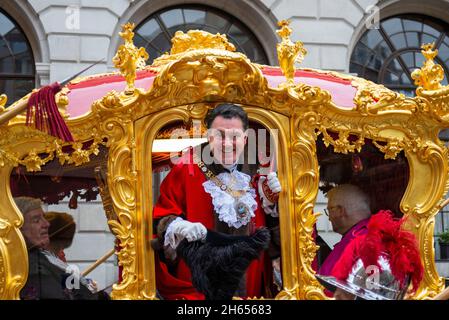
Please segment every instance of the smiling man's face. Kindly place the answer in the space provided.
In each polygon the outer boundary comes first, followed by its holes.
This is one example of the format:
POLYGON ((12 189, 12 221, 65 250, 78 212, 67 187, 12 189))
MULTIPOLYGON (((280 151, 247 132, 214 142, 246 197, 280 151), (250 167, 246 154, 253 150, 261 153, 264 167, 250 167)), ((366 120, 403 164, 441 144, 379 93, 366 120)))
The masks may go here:
POLYGON ((229 167, 236 163, 244 149, 247 139, 247 134, 244 129, 242 120, 238 117, 234 117, 229 119, 218 115, 213 121, 209 130, 208 137, 209 143, 215 159, 219 163, 225 167, 229 167))

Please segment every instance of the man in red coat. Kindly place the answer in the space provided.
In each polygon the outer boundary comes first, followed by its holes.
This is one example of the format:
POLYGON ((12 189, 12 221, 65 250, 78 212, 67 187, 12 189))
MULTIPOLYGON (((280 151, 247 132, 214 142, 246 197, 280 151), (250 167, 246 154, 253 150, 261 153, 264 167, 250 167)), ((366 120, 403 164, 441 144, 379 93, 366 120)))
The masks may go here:
MULTIPOLYGON (((248 116, 241 107, 233 104, 221 104, 209 112, 205 122, 208 128, 208 143, 194 149, 190 149, 172 169, 162 183, 160 189, 160 196, 154 208, 153 215, 160 250, 156 256, 156 276, 158 293, 165 299, 204 299, 204 295, 193 288, 190 270, 183 259, 178 258, 175 250, 182 240, 192 241, 205 240, 207 233, 207 229, 231 235, 250 235, 258 228, 266 225, 266 212, 272 216, 267 219, 277 218, 276 200, 281 189, 279 181, 274 172, 251 183, 251 176, 239 171, 237 164, 247 142, 248 116)), ((263 252, 258 259, 252 261, 235 295, 245 297, 263 296, 263 284, 267 285, 268 273, 267 253, 263 252)))

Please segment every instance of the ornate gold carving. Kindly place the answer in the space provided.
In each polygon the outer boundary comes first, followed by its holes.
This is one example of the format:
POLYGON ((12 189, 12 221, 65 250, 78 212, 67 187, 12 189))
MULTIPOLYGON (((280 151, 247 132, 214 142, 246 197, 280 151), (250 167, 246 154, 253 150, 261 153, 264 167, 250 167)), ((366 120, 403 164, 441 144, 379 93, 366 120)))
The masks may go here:
POLYGON ((129 113, 133 109, 123 110, 122 101, 116 93, 112 92, 95 105, 95 110, 104 116, 99 129, 107 136, 109 151, 107 170, 107 185, 113 205, 113 211, 117 219, 109 219, 108 224, 118 240, 118 245, 120 249, 116 251, 119 263, 122 268, 122 282, 118 284, 113 284, 112 299, 143 299, 139 289, 137 263, 137 252, 136 235, 137 231, 136 212, 136 178, 137 174, 134 163, 134 133, 129 113))
MULTIPOLYGON (((18 299, 20 290, 25 283, 27 266, 25 242, 21 238, 21 233, 19 229, 21 222, 21 217, 16 215, 13 208, 7 199, 7 194, 4 193, 0 195, 0 212, 2 212, 0 219, 0 299, 18 299)), ((4 177, 4 173, 0 171, 0 177, 4 177)))
POLYGON ((312 111, 302 114, 295 112, 291 120, 292 152, 292 163, 294 175, 294 193, 293 198, 296 221, 297 239, 296 248, 299 258, 298 273, 301 285, 298 289, 297 298, 302 299, 315 299, 319 298, 324 299, 324 296, 314 275, 311 265, 317 251, 319 247, 315 243, 312 237, 313 228, 317 220, 317 215, 313 213, 314 204, 318 191, 319 179, 317 158, 308 156, 316 152, 316 148, 315 141, 317 137, 314 127, 320 119, 319 115, 312 111))
MULTIPOLYGON (((237 52, 221 51, 215 49, 195 50, 180 54, 177 60, 161 66, 158 76, 154 79, 153 86, 150 91, 137 98, 141 106, 133 116, 140 117, 150 109, 152 113, 162 109, 168 105, 184 105, 198 102, 217 101, 233 101, 237 103, 266 104, 262 89, 267 87, 267 82, 259 68, 251 64, 249 60, 242 54, 237 52)), ((287 106, 279 103, 284 112, 288 112, 287 106)))
POLYGON ((7 102, 7 96, 5 94, 1 94, 3 95, 0 95, 0 114, 5 111, 5 108, 4 108, 7 102))
POLYGON ((188 127, 184 125, 181 126, 169 129, 162 130, 157 134, 156 139, 170 139, 174 137, 179 129, 182 129, 185 134, 190 137, 202 137, 206 136, 206 134, 207 130, 206 130, 205 126, 201 126, 201 130, 199 131, 193 126, 188 127))
POLYGON ((301 63, 308 51, 304 47, 302 42, 298 40, 295 44, 290 40, 290 36, 293 30, 289 26, 289 20, 283 20, 278 22, 278 26, 282 28, 276 31, 281 38, 282 42, 277 44, 277 49, 279 64, 287 80, 287 85, 294 85, 295 62, 301 63))
POLYGON ((359 89, 354 98, 354 102, 356 106, 356 110, 360 112, 363 115, 374 115, 396 110, 402 110, 408 112, 413 112, 417 111, 418 107, 415 101, 411 98, 405 97, 405 95, 392 91, 381 85, 379 85, 367 80, 359 78, 353 78, 351 84, 359 89))
POLYGON ((136 77, 136 70, 145 68, 145 62, 149 57, 149 56, 144 47, 138 48, 133 43, 134 34, 133 30, 136 25, 132 23, 128 23, 122 26, 122 31, 118 34, 125 40, 125 44, 120 46, 116 54, 113 59, 114 66, 119 69, 122 75, 126 78, 127 86, 124 92, 128 94, 133 94, 135 90, 134 84, 136 77))
POLYGON ((6 264, 4 260, 2 247, 0 244, 0 298, 6 298, 9 296, 5 295, 6 285, 7 279, 6 281, 7 275, 7 270, 5 267, 6 264))
POLYGON ((428 114, 430 118, 443 125, 448 128, 449 124, 449 86, 445 86, 435 91, 424 90, 421 86, 417 90, 417 97, 414 98, 419 107, 421 112, 428 114))
POLYGON ((172 39, 172 46, 170 54, 172 55, 182 53, 189 51, 201 49, 217 49, 221 50, 234 51, 236 50, 235 46, 228 41, 226 35, 218 34, 213 35, 207 32, 199 30, 191 30, 186 33, 182 31, 177 31, 172 39))
POLYGON ((45 158, 43 159, 37 154, 35 149, 32 149, 25 158, 21 161, 19 161, 19 163, 23 163, 26 167, 27 171, 33 172, 36 171, 41 171, 41 166, 45 164, 46 162, 50 161, 54 158, 53 153, 52 153, 45 158))
MULTIPOLYGON (((113 201, 111 197, 109 187, 107 183, 107 179, 104 171, 108 169, 102 165, 96 167, 94 171, 95 172, 95 176, 99 190, 104 210, 108 221, 118 221, 118 217, 115 213, 113 205, 113 201)), ((113 231, 112 229, 111 227, 111 231, 113 231)))
POLYGON ((433 50, 435 43, 430 43, 422 45, 422 53, 426 59, 422 68, 416 70, 412 72, 412 77, 415 81, 415 85, 419 86, 425 90, 436 90, 442 88, 441 82, 444 78, 444 71, 441 65, 435 64, 434 59, 438 53, 437 49, 433 50))
POLYGON ((60 113, 65 119, 69 118, 69 116, 67 112, 67 107, 69 103, 69 100, 67 94, 71 91, 67 88, 69 87, 64 87, 56 94, 55 99, 58 106, 58 109, 60 113))
POLYGON ((113 299, 138 299, 138 293, 137 280, 135 240, 133 234, 133 220, 132 216, 126 213, 119 213, 118 217, 119 217, 118 221, 110 220, 108 223, 114 233, 119 241, 120 250, 116 251, 119 261, 119 265, 123 267, 122 276, 122 283, 113 285, 113 290, 111 295, 113 299))
POLYGON ((377 141, 373 141, 373 143, 379 150, 385 154, 384 158, 387 159, 395 159, 399 153, 403 150, 403 146, 402 148, 399 139, 393 139, 388 141, 386 145, 380 145, 377 141))
POLYGON ((165 54, 155 59, 152 66, 161 66, 165 65, 171 61, 175 61, 178 60, 187 53, 196 50, 210 50, 216 53, 220 51, 225 51, 234 52, 236 49, 234 45, 228 41, 226 35, 217 34, 213 35, 207 32, 199 30, 191 30, 186 33, 182 31, 177 31, 172 39, 172 46, 170 54, 165 54))
MULTIPOLYGON (((12 226, 11 225, 7 220, 0 218, 0 238, 6 238, 12 226)), ((7 241, 6 243, 8 243, 7 241)))
POLYGON ((364 134, 360 135, 356 141, 352 144, 348 139, 349 135, 349 131, 345 130, 339 131, 339 138, 335 140, 328 134, 327 129, 322 125, 319 132, 323 134, 323 142, 327 148, 331 144, 334 148, 334 152, 346 154, 349 152, 361 151, 361 148, 364 144, 364 134))
MULTIPOLYGON (((40 171, 42 166, 54 159, 55 154, 57 156, 61 165, 73 163, 78 166, 90 161, 91 154, 97 155, 99 151, 98 145, 103 143, 102 138, 98 136, 94 136, 92 144, 87 149, 83 149, 82 144, 78 142, 63 145, 61 141, 55 138, 37 130, 31 129, 27 127, 16 127, 17 131, 6 134, 0 140, 0 169, 8 164, 13 166, 24 165, 30 172, 40 171), (37 139, 42 141, 46 146, 43 151, 38 152, 36 148, 31 148, 24 157, 20 158, 17 152, 11 151, 14 147, 14 141, 19 141, 22 139, 37 139), (63 152, 63 146, 71 145, 73 152, 63 152), (48 155, 43 159, 39 154, 44 153, 48 155)), ((0 134, 7 129, 0 129, 0 134)))
POLYGON ((106 94, 107 95, 102 98, 102 104, 107 108, 111 108, 115 106, 121 107, 120 106, 122 105, 121 102, 119 94, 115 91, 114 90, 110 92, 106 94))

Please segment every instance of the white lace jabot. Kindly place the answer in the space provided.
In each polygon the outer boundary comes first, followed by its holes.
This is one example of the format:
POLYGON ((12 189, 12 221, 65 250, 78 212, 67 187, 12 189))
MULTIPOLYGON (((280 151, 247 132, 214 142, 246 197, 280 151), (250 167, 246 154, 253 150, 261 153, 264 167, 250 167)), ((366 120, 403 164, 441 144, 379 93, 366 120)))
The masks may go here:
POLYGON ((211 195, 213 204, 215 211, 218 215, 219 220, 226 223, 231 227, 238 228, 245 225, 255 216, 254 212, 257 208, 257 203, 255 199, 256 193, 254 189, 250 187, 250 176, 233 169, 233 173, 223 172, 216 176, 225 186, 230 186, 231 181, 235 183, 232 186, 232 190, 237 191, 247 191, 239 198, 233 198, 230 194, 223 190, 212 181, 208 180, 203 183, 204 190, 211 195), (237 213, 236 208, 238 203, 245 205, 250 213, 242 216, 237 213), (235 179, 231 179, 233 175, 235 179))

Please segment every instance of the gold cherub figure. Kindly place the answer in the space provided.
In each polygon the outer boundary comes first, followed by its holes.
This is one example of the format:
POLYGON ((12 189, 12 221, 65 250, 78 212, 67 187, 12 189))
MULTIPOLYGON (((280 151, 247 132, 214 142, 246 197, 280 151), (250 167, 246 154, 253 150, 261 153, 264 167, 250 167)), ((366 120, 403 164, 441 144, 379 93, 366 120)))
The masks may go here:
POLYGON ((304 47, 302 42, 298 41, 294 43, 290 40, 290 36, 293 30, 289 27, 290 21, 286 20, 278 21, 278 26, 282 28, 276 31, 279 36, 281 37, 282 41, 277 44, 277 49, 279 64, 287 80, 287 85, 294 85, 295 62, 301 63, 308 51, 304 47))
POLYGON ((438 49, 433 50, 434 48, 434 43, 423 44, 421 52, 426 59, 421 69, 417 69, 413 71, 411 75, 414 80, 415 84, 425 90, 436 90, 442 87, 441 82, 444 78, 444 71, 441 65, 435 63, 434 60, 438 53, 438 49))
POLYGON ((122 30, 119 34, 125 41, 125 43, 119 47, 117 52, 113 59, 114 66, 120 70, 121 74, 125 77, 127 84, 125 91, 126 94, 132 94, 135 90, 134 84, 136 77, 136 70, 144 69, 146 65, 145 62, 149 57, 148 53, 146 51, 144 47, 137 48, 133 43, 135 23, 128 23, 122 26, 122 30))

